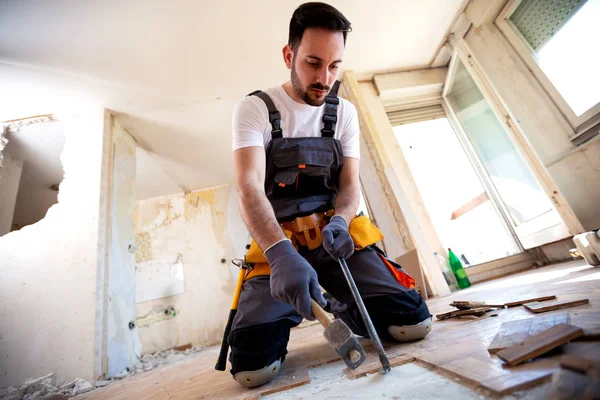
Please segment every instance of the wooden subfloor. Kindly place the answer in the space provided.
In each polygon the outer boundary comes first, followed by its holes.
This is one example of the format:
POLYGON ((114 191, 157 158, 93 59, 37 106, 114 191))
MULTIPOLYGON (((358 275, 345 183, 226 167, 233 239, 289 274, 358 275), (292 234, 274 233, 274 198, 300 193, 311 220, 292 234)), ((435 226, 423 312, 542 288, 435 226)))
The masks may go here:
MULTIPOLYGON (((599 342, 579 341, 568 344, 562 352, 514 367, 508 367, 496 356, 488 353, 487 348, 503 322, 533 317, 535 315, 520 306, 500 310, 498 317, 483 317, 479 319, 452 319, 434 322, 432 332, 423 340, 407 344, 385 344, 393 365, 415 362, 428 366, 443 374, 458 378, 468 385, 492 396, 501 395, 529 388, 549 380, 554 372, 558 371, 558 362, 566 351, 599 359, 599 342)), ((207 349, 190 360, 160 369, 136 375, 77 398, 86 400, 105 399, 178 399, 229 398, 234 399, 259 398, 261 394, 273 393, 309 383, 308 368, 339 360, 322 337, 321 325, 312 326, 293 329, 288 349, 289 353, 280 374, 275 380, 260 388, 245 390, 226 372, 215 371, 214 366, 219 348, 215 346, 207 349)), ((431 313, 436 314, 452 310, 449 304, 452 300, 486 301, 490 303, 505 302, 554 294, 560 299, 588 298, 590 303, 575 307, 536 315, 576 311, 600 310, 600 268, 594 268, 581 261, 573 261, 537 269, 476 285, 447 297, 428 300, 431 313)), ((351 380, 377 370, 379 366, 368 341, 361 340, 369 354, 367 361, 355 372, 345 372, 351 380)))

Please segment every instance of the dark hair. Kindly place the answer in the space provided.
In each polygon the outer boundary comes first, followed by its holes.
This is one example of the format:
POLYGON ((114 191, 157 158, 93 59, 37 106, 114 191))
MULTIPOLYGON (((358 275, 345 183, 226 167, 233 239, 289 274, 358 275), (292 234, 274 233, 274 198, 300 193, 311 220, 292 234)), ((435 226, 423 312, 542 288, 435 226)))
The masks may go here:
POLYGON ((309 2, 301 5, 295 10, 290 21, 288 43, 292 49, 296 49, 302 38, 304 31, 308 28, 315 27, 322 28, 334 31, 339 31, 343 33, 344 43, 346 43, 347 33, 351 31, 351 23, 347 20, 343 14, 331 5, 319 2, 309 2))

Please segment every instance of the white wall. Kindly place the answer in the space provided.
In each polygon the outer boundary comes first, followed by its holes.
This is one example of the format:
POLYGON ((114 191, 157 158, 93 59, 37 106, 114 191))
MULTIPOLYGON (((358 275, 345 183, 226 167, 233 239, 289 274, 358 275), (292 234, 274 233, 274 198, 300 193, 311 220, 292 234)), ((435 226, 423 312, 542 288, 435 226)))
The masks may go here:
POLYGON ((149 272, 156 271, 154 277, 162 276, 158 270, 164 266, 168 268, 179 259, 183 265, 184 293, 137 304, 137 320, 143 354, 190 343, 194 345, 212 345, 220 342, 230 307, 238 270, 230 264, 230 259, 245 255, 245 247, 249 242, 249 235, 238 211, 236 190, 233 184, 215 188, 154 198, 138 201, 136 216, 137 248, 136 253, 136 264, 139 275, 135 285, 143 285, 151 290, 158 291, 165 290, 163 282, 141 282, 141 279, 153 279, 149 272), (164 314, 164 309, 175 307, 175 316, 164 314))
POLYGON ((52 206, 43 220, 0 238, 0 361, 0 387, 19 384, 29 377, 36 377, 55 372, 59 382, 75 378, 94 379, 97 255, 103 138, 104 110, 100 108, 64 118, 66 141, 61 159, 66 175, 60 186, 59 203, 52 206))
POLYGON ((512 114, 519 120, 519 124, 532 148, 545 167, 585 229, 590 230, 600 227, 600 160, 600 140, 593 141, 576 148, 568 138, 572 132, 563 116, 539 83, 502 34, 493 24, 486 24, 470 31, 465 40, 490 81, 512 114))
POLYGON ((23 166, 23 162, 12 154, 5 148, 3 152, 3 163, 0 172, 0 237, 11 231, 12 223, 14 216, 16 201, 18 193, 23 166))

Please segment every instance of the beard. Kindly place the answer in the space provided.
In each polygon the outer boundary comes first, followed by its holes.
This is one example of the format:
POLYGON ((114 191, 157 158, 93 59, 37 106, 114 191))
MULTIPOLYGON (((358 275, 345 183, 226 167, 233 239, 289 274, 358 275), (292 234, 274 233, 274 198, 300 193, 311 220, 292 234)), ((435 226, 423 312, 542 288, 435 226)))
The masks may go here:
POLYGON ((309 85, 306 89, 303 88, 299 78, 296 72, 295 65, 295 61, 292 66, 291 73, 291 82, 293 87, 295 91, 302 100, 309 105, 318 107, 322 105, 325 100, 325 96, 322 98, 319 97, 313 92, 309 89, 323 90, 329 93, 331 86, 323 85, 318 83, 309 85))

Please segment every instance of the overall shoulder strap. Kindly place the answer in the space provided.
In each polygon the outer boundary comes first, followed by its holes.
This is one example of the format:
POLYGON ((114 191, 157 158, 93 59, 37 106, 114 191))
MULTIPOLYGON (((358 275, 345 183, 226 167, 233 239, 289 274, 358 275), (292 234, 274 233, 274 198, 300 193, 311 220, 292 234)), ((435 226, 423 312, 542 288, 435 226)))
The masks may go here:
POLYGON ((262 99, 267 107, 269 115, 269 121, 272 127, 272 138, 283 138, 282 132, 281 125, 281 117, 279 112, 276 108, 272 100, 266 93, 259 90, 257 90, 247 95, 251 96, 255 95, 262 99))
POLYGON ((325 99, 325 111, 322 119, 324 127, 321 131, 323 137, 333 137, 335 132, 335 127, 337 120, 337 109, 339 102, 337 95, 338 89, 339 89, 340 81, 336 81, 333 86, 331 90, 325 99))

